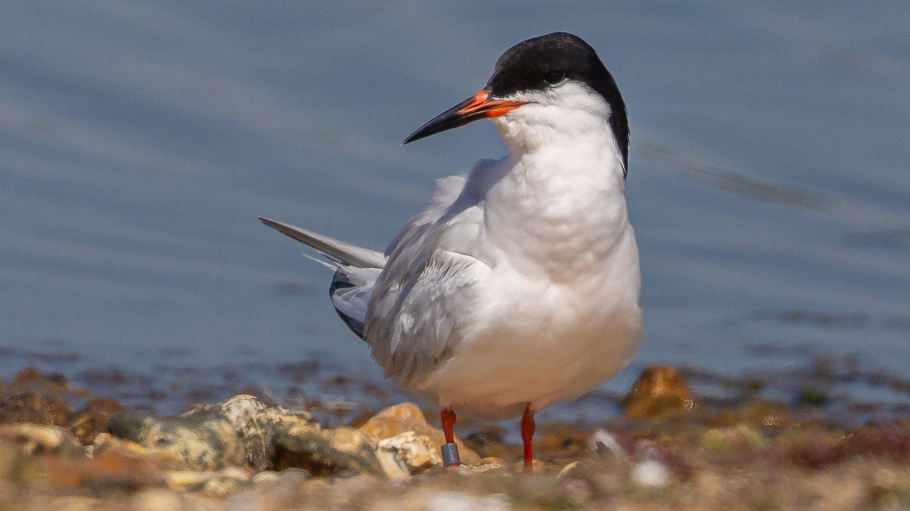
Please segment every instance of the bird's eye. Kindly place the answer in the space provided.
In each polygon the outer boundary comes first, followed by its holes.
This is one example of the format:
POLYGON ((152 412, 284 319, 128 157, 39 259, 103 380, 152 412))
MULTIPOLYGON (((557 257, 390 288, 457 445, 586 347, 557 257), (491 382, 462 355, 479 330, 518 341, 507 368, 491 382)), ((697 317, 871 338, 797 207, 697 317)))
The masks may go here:
POLYGON ((556 85, 562 82, 566 79, 566 73, 563 71, 553 71, 547 72, 544 76, 544 81, 548 84, 552 85, 556 85))

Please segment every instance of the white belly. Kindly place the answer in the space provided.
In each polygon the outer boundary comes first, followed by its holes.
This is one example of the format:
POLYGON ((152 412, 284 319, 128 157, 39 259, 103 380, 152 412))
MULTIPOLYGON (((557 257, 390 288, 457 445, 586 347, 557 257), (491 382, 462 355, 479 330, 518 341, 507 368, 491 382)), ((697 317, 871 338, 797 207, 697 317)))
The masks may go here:
POLYGON ((436 395, 442 406, 450 406, 467 414, 489 418, 504 418, 521 414, 527 404, 537 411, 560 401, 576 398, 614 376, 625 367, 639 346, 642 334, 642 314, 638 304, 640 281, 637 249, 631 229, 628 234, 615 248, 610 258, 577 281, 556 284, 545 279, 531 279, 506 269, 496 271, 482 290, 483 311, 476 315, 477 326, 458 348, 457 352, 428 382, 426 390, 436 395))

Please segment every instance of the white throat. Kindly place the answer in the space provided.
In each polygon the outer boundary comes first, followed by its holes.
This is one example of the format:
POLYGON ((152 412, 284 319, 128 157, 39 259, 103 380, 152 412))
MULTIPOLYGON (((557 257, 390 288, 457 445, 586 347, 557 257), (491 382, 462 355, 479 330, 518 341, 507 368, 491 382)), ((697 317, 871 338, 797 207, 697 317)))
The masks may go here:
POLYGON ((509 98, 529 102, 504 116, 494 119, 510 154, 500 165, 488 187, 484 206, 485 228, 491 243, 497 245, 515 268, 524 273, 546 273, 549 279, 560 281, 582 278, 590 271, 598 271, 605 258, 609 258, 614 246, 630 231, 624 198, 623 159, 609 123, 610 106, 601 97, 582 84, 569 81, 550 92, 523 93, 509 98))
POLYGON ((609 122, 611 111, 609 104, 598 94, 582 83, 569 81, 545 91, 519 92, 506 99, 527 103, 521 107, 493 120, 513 159, 517 159, 528 153, 543 151, 554 152, 563 152, 568 159, 572 158, 572 153, 579 151, 577 157, 591 156, 590 152, 599 152, 606 149, 609 153, 600 164, 618 168, 621 177, 624 173, 622 154, 609 122))

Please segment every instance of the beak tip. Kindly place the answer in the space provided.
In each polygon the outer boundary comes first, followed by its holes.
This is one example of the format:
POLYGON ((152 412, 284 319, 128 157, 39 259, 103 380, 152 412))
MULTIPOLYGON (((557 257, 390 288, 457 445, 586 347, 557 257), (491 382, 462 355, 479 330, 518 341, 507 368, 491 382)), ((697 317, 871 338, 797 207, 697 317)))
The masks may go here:
POLYGON ((524 104, 517 102, 491 99, 490 94, 487 90, 483 89, 469 98, 430 120, 410 135, 402 142, 402 146, 444 131, 463 126, 480 119, 500 116, 524 104))
POLYGON ((426 133, 423 133, 423 128, 416 131, 407 137, 401 144, 402 147, 422 138, 424 138, 430 134, 426 133))

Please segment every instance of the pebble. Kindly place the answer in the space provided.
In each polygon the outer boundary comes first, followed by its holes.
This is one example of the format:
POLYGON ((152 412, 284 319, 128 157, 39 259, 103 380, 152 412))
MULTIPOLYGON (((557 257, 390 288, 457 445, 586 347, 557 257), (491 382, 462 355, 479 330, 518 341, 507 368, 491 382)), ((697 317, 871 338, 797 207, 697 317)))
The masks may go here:
POLYGON ((419 435, 412 430, 393 437, 380 440, 377 444, 376 454, 387 476, 393 479, 402 479, 423 472, 432 467, 442 465, 441 453, 435 444, 426 435, 419 435))
POLYGON ((25 423, 4 426, 0 426, 0 439, 20 446, 26 454, 52 454, 62 456, 83 456, 83 449, 82 445, 69 430, 58 427, 25 423))
POLYGON ((67 457, 45 456, 36 459, 36 478, 45 480, 52 486, 60 488, 88 488, 123 491, 130 491, 146 487, 157 486, 163 483, 162 467, 150 461, 126 457, 113 452, 105 452, 90 459, 85 457, 67 457))
POLYGON ((41 425, 62 426, 66 425, 72 412, 72 408, 63 400, 55 396, 36 390, 21 390, 0 394, 0 424, 32 423, 41 425))
POLYGON ((269 470, 265 470, 255 475, 252 479, 254 484, 259 484, 270 483, 279 479, 279 473, 275 471, 269 470))
MULTIPOLYGON (((359 429, 375 444, 382 440, 394 437, 407 432, 413 432, 419 436, 425 436, 430 440, 437 451, 445 442, 445 437, 441 430, 433 427, 428 423, 423 413, 415 403, 406 402, 383 409, 369 420, 359 429)), ((468 447, 456 436, 455 441, 459 448, 459 453, 463 463, 471 464, 480 461, 480 456, 468 447)))
POLYGON ((315 477, 328 476, 350 476, 360 474, 385 475, 372 444, 366 435, 360 431, 349 427, 341 427, 329 429, 320 429, 309 427, 294 427, 275 438, 275 457, 271 468, 278 470, 289 468, 299 468, 305 470, 315 477))
POLYGON ((129 411, 118 413, 111 418, 108 428, 115 436, 134 441, 149 449, 168 452, 183 459, 191 469, 201 471, 219 470, 232 466, 245 466, 259 472, 271 466, 276 452, 277 438, 292 430, 319 430, 319 425, 309 413, 266 404, 257 398, 247 395, 237 395, 221 403, 197 406, 176 418, 158 417, 129 411))
POLYGON ((123 405, 116 401, 111 399, 101 398, 96 398, 91 400, 81 409, 72 414, 67 422, 67 426, 78 439, 85 445, 92 444, 94 439, 98 434, 106 432, 109 420, 112 415, 124 409, 123 405))
POLYGON ((248 395, 237 395, 219 404, 199 406, 190 411, 218 410, 233 425, 238 436, 244 439, 249 465, 259 471, 267 467, 274 454, 273 444, 276 437, 294 428, 299 429, 320 428, 320 426, 310 413, 302 410, 293 410, 277 405, 267 405, 256 397, 248 395))
POLYGON ((245 449, 232 424, 221 415, 206 411, 173 418, 140 414, 132 411, 125 411, 112 416, 107 429, 115 436, 135 442, 152 451, 168 454, 184 461, 190 469, 198 471, 220 470, 229 466, 245 466, 248 457, 245 449))
POLYGON ((631 473, 631 478, 637 485, 647 488, 663 488, 670 484, 671 476, 671 472, 668 467, 656 460, 645 460, 635 465, 631 473))
POLYGON ((662 365, 646 367, 639 376, 625 400, 624 416, 631 418, 663 419, 678 416, 683 413, 690 412, 695 408, 695 401, 682 374, 671 366, 662 365))

